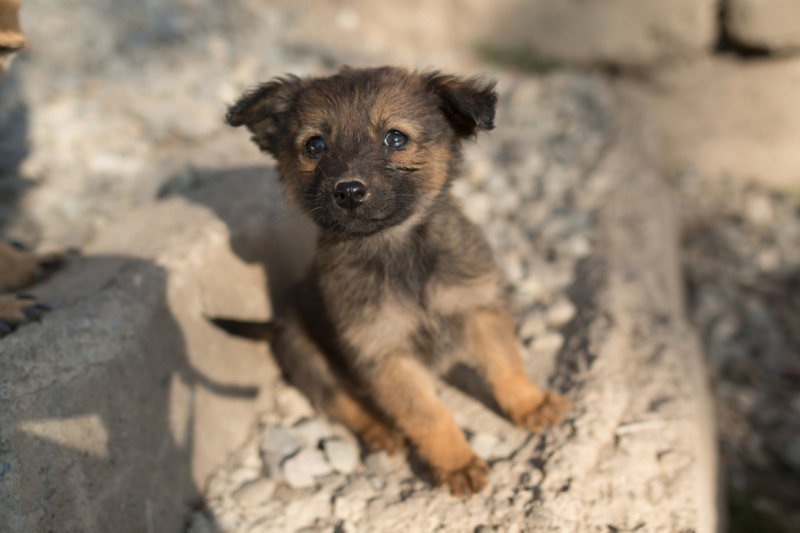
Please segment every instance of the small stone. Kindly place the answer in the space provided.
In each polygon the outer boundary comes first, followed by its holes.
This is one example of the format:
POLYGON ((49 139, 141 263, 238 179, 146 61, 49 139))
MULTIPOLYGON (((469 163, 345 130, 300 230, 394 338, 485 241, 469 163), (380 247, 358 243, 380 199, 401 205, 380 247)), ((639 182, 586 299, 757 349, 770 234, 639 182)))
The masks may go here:
POLYGON ((553 332, 548 332, 535 338, 530 347, 532 351, 537 353, 539 355, 553 355, 560 350, 564 342, 564 338, 561 334, 553 332))
POLYGON ((495 196, 501 196, 510 191, 511 187, 509 178, 506 174, 499 172, 492 172, 486 180, 485 185, 486 190, 491 194, 495 196))
POLYGON ((556 247, 559 253, 560 254, 573 259, 581 259, 591 254, 592 248, 591 244, 587 236, 578 234, 571 237, 560 243, 556 247))
POLYGON ((332 428, 325 422, 318 418, 310 418, 301 421, 291 429, 292 434, 301 442, 310 447, 316 448, 322 440, 333 436, 332 428))
POLYGON ((500 264, 507 280, 513 283, 518 283, 525 275, 525 270, 521 258, 515 254, 506 254, 505 256, 501 256, 500 260, 500 264))
POLYGON ((748 199, 745 208, 747 218, 754 224, 758 226, 767 226, 771 225, 774 219, 774 212, 772 206, 768 197, 764 195, 758 195, 748 199))
POLYGON ((520 282, 516 288, 516 293, 522 296, 529 298, 534 301, 540 297, 544 292, 544 288, 541 281, 537 277, 529 277, 520 282))
POLYGON ((325 460, 324 455, 319 450, 307 448, 302 450, 296 455, 286 460, 283 465, 283 474, 285 479, 290 486, 294 488, 303 488, 310 487, 315 485, 315 477, 319 476, 323 476, 331 473, 331 468, 325 460))
POLYGON ((403 461, 402 454, 395 454, 394 456, 390 456, 385 450, 371 453, 365 457, 364 464, 369 471, 380 474, 385 474, 394 470, 397 466, 399 461, 403 461))
POLYGON ((345 474, 353 472, 357 466, 359 461, 359 450, 353 443, 337 439, 328 439, 323 442, 324 453, 328 461, 335 471, 345 474))
POLYGON ((302 419, 313 417, 315 414, 314 408, 306 397, 294 387, 288 386, 282 386, 276 396, 276 409, 281 415, 285 423, 290 424, 302 419))
POLYGON ((339 520, 354 522, 358 522, 363 517, 367 504, 367 499, 358 495, 347 495, 340 497, 336 497, 334 504, 334 517, 339 520))
POLYGON ((470 440, 470 444, 474 451, 482 458, 486 460, 502 459, 508 457, 512 451, 506 443, 493 434, 479 432, 474 434, 470 440))
POLYGON ((773 247, 760 251, 757 256, 757 261, 759 269, 763 272, 771 273, 777 271, 781 265, 781 254, 779 250, 773 247))
POLYGON ((559 291, 565 288, 571 284, 573 280, 571 269, 564 267, 550 266, 543 269, 539 278, 545 293, 550 293, 559 291))
POLYGON ((383 490, 385 488, 386 484, 383 478, 378 476, 370 475, 366 478, 374 490, 379 491, 383 490))
POLYGON ((488 221, 490 217, 493 203, 492 198, 489 194, 478 192, 464 198, 463 203, 462 201, 464 213, 470 220, 479 225, 488 221))
POLYGON ((233 497, 238 504, 245 508, 255 507, 268 501, 273 494, 276 486, 274 481, 266 478, 260 478, 245 484, 238 489, 233 493, 233 497))
POLYGON ((539 313, 532 313, 524 319, 520 327, 519 333, 519 337, 524 340, 528 340, 541 335, 545 333, 547 325, 543 316, 539 313))
POLYGON ((557 328, 566 324, 572 320, 576 313, 576 307, 567 298, 560 298, 549 307, 546 315, 548 324, 552 327, 557 328))
POLYGON ((275 478, 280 477, 280 466, 285 458, 295 453, 302 445, 302 444, 289 430, 280 426, 269 426, 263 431, 259 449, 265 472, 269 477, 275 478))

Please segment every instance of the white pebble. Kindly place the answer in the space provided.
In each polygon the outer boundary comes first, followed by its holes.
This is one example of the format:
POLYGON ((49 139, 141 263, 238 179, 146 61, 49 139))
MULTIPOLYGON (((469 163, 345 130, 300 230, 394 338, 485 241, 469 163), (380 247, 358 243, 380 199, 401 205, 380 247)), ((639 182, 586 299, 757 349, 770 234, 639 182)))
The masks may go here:
POLYGON ((471 220, 477 224, 482 224, 486 222, 490 219, 492 207, 492 199, 490 195, 481 192, 477 192, 463 199, 463 206, 464 214, 471 220))
POLYGON ((316 448, 322 440, 333 436, 332 428, 324 421, 318 418, 310 418, 301 421, 289 430, 296 438, 307 446, 316 448))
POLYGON ((354 471, 358 464, 359 460, 359 451, 356 445, 350 442, 337 439, 329 439, 324 441, 323 446, 325 455, 328 461, 334 470, 344 474, 348 474, 354 471))
POLYGON ((302 443, 287 429, 280 426, 268 426, 262 433, 259 449, 264 469, 267 475, 274 478, 280 476, 280 465, 285 458, 293 454, 301 447, 302 443))
POLYGON ((564 338, 561 334, 553 332, 548 332, 536 337, 530 347, 532 351, 539 355, 555 355, 561 348, 564 342, 564 338))
POLYGON ((576 315, 576 308, 570 301, 565 298, 560 298, 550 306, 547 312, 547 321, 550 326, 556 328, 560 327, 568 323, 576 315))
POLYGON ((479 432, 474 434, 470 440, 470 444, 477 455, 486 460, 500 459, 508 457, 512 451, 506 443, 493 434, 479 432))
POLYGON ((533 313, 524 319, 520 327, 519 333, 519 337, 524 340, 531 339, 546 333, 546 323, 543 316, 538 313, 533 313))
POLYGON ((760 195, 749 198, 745 207, 747 218, 756 225, 763 226, 768 226, 773 222, 774 214, 769 198, 764 195, 760 195))
POLYGON ((591 254, 592 246, 587 236, 578 234, 573 236, 558 244, 557 247, 559 253, 573 259, 581 259, 591 254))
POLYGON ((286 460, 283 465, 283 470, 284 478, 291 487, 296 488, 301 488, 310 487, 315 485, 315 477, 327 475, 331 473, 331 468, 325 460, 324 455, 319 450, 308 448, 302 450, 296 455, 286 460))
POLYGON ((274 492, 276 486, 274 481, 266 478, 260 478, 243 485, 233 493, 234 500, 241 506, 245 508, 255 507, 268 501, 274 492))

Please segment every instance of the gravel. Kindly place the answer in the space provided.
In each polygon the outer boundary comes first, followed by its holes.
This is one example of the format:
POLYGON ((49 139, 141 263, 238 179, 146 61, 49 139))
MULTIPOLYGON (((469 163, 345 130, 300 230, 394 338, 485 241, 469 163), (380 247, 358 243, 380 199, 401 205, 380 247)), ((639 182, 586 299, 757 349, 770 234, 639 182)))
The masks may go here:
POLYGON ((688 285, 690 313, 702 336, 715 382, 722 457, 730 489, 736 493, 732 498, 734 516, 743 511, 761 513, 785 523, 785 531, 800 530, 800 414, 795 406, 800 379, 800 196, 790 191, 776 191, 732 177, 716 182, 687 171, 675 184, 681 199, 683 230, 683 262, 688 285))

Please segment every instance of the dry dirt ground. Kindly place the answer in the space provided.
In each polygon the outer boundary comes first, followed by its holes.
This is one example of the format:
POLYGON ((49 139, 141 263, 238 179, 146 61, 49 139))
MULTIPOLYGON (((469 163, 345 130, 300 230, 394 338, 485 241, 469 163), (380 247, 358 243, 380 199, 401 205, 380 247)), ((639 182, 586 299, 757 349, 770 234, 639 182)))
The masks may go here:
MULTIPOLYGON (((323 72, 343 63, 362 65, 390 62, 468 72, 488 71, 538 77, 532 70, 564 68, 509 48, 479 53, 480 36, 471 31, 484 18, 485 35, 502 30, 503 16, 488 17, 477 2, 438 2, 422 20, 409 9, 397 9, 375 20, 360 14, 359 3, 261 2, 246 0, 222 3, 207 0, 127 2, 25 0, 22 20, 32 45, 15 63, 11 78, 3 87, 0 130, 0 221, 5 233, 32 247, 46 248, 87 245, 108 225, 132 209, 152 202, 157 196, 193 188, 195 176, 190 169, 253 161, 257 156, 225 144, 221 117, 225 105, 250 83, 290 71, 300 74, 323 72), (468 15, 454 17, 462 8, 468 15)), ((734 171, 721 181, 685 165, 671 171, 670 183, 679 198, 689 314, 701 334, 715 385, 721 448, 733 531, 800 531, 800 254, 800 190, 782 182, 780 188, 752 184, 734 171)), ((736 69, 737 57, 725 69, 736 69)))

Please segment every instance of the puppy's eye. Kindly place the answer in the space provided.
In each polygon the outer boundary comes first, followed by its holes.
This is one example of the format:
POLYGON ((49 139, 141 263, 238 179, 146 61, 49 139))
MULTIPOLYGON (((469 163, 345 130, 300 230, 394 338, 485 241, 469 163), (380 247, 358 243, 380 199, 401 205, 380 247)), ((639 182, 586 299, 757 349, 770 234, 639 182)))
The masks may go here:
POLYGON ((399 148, 405 145, 408 139, 406 135, 396 130, 390 130, 387 134, 384 140, 384 145, 393 148, 399 148))
POLYGON ((325 142, 321 136, 313 136, 307 140, 305 146, 305 150, 308 155, 312 157, 316 157, 320 155, 325 151, 327 147, 325 142))

